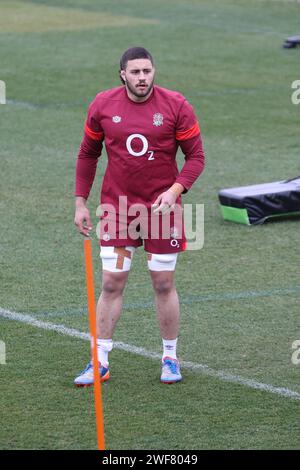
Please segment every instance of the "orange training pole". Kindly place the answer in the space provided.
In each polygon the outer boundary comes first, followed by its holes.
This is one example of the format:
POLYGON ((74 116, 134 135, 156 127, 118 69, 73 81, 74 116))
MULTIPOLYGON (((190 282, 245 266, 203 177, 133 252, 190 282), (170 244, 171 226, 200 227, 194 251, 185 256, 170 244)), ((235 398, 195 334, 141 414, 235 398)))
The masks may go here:
POLYGON ((92 344, 92 356, 94 375, 94 390, 95 408, 96 418, 97 440, 99 450, 105 450, 105 444, 104 425, 103 412, 101 388, 100 377, 98 363, 97 346, 96 317, 95 300, 93 276, 92 253, 92 245, 90 239, 84 239, 84 248, 86 271, 87 294, 88 300, 89 321, 92 344))

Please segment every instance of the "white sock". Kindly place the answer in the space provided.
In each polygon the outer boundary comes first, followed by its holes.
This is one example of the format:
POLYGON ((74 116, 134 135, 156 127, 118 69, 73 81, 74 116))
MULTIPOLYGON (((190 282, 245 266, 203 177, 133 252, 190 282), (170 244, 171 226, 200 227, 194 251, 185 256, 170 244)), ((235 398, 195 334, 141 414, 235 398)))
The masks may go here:
POLYGON ((102 366, 107 367, 108 367, 109 363, 108 358, 108 354, 113 348, 113 343, 112 339, 99 339, 98 337, 97 342, 97 346, 98 360, 101 364, 102 366))
POLYGON ((162 339, 163 345, 163 354, 162 358, 167 357, 165 356, 170 357, 174 359, 177 359, 176 350, 177 342, 177 338, 173 340, 168 340, 162 339))

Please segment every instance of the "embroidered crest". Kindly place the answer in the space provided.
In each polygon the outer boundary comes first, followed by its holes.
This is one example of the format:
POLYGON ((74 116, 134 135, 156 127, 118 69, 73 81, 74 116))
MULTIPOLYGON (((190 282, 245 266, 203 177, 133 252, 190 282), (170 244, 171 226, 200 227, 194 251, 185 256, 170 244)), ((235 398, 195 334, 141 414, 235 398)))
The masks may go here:
POLYGON ((158 127, 159 126, 163 125, 163 115, 159 113, 155 113, 153 116, 153 125, 158 127))
POLYGON ((121 117, 119 116, 113 116, 112 120, 114 123, 118 123, 121 122, 121 117))

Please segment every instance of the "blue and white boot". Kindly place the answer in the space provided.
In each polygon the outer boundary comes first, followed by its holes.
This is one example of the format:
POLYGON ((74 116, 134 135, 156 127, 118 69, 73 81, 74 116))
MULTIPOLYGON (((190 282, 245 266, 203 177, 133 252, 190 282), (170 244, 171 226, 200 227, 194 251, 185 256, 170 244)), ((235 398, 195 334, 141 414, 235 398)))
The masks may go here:
POLYGON ((161 379, 160 379, 162 383, 170 384, 178 382, 182 380, 182 376, 180 372, 180 365, 178 360, 173 358, 167 357, 167 356, 163 358, 162 363, 162 368, 161 379))
MULTIPOLYGON (((92 362, 89 362, 84 370, 76 377, 74 381, 74 385, 78 387, 85 387, 90 386, 94 384, 94 374, 92 362)), ((107 381, 110 377, 109 369, 104 367, 99 363, 100 382, 103 382, 107 381)))

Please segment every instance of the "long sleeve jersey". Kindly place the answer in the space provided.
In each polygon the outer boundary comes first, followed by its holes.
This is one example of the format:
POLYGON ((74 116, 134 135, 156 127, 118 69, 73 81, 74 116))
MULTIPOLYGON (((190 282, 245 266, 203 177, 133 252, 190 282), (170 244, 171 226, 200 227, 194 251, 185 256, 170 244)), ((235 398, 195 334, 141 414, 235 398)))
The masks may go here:
POLYGON ((98 159, 101 154, 104 142, 108 158, 108 162, 103 181, 100 202, 110 204, 118 208, 118 196, 127 196, 128 205, 141 203, 149 207, 160 194, 168 189, 176 182, 182 184, 186 193, 204 169, 204 154, 198 121, 191 105, 181 94, 155 85, 151 96, 145 102, 134 102, 128 97, 125 86, 119 87, 99 93, 89 107, 76 167, 76 184, 75 195, 87 199, 94 180, 98 159), (185 157, 185 163, 179 173, 175 156, 180 145, 185 157))

